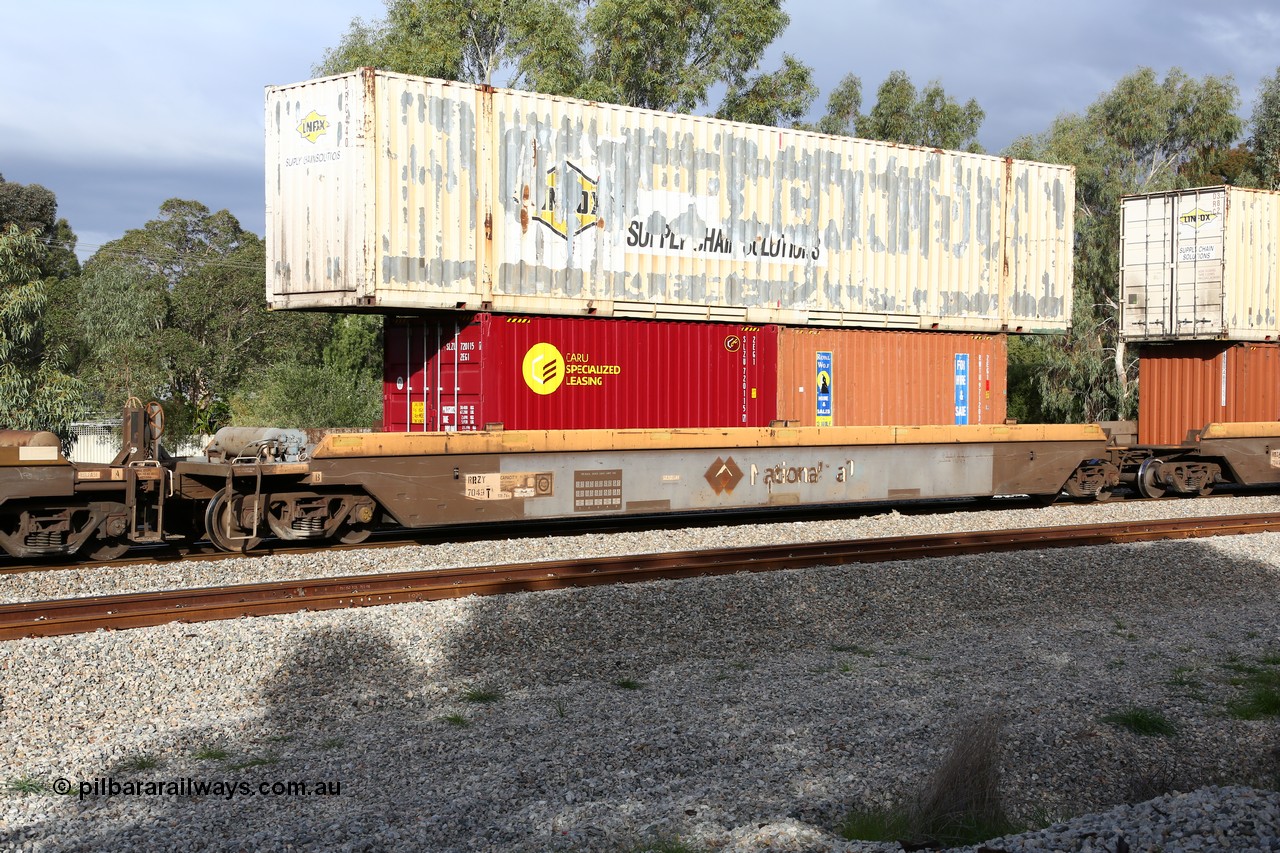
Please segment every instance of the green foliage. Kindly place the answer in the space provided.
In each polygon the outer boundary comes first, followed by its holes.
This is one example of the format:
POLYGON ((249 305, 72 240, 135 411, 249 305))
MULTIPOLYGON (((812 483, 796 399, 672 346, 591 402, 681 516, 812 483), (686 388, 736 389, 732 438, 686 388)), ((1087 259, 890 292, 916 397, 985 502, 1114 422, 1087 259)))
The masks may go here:
POLYGON ((1142 736, 1171 736, 1177 733, 1177 727, 1160 712, 1148 708, 1133 707, 1114 712, 1101 718, 1103 722, 1122 728, 1142 736))
MULTIPOLYGON (((863 138, 923 146, 980 151, 976 137, 986 112, 971 98, 964 106, 947 96, 940 82, 932 81, 919 94, 904 71, 898 70, 891 73, 878 89, 876 103, 868 114, 857 116, 854 122, 856 135, 863 138)), ((839 108, 839 104, 829 104, 828 117, 833 107, 839 108)))
POLYGON ((230 402, 230 422, 240 426, 258 426, 267 425, 285 428, 369 428, 381 420, 382 388, 379 378, 347 372, 328 364, 319 365, 291 361, 269 366, 251 389, 242 389, 230 402))
POLYGON ((48 342, 45 333, 46 285, 40 275, 48 251, 33 229, 24 233, 15 223, 0 233, 0 426, 18 429, 40 429, 52 431, 68 439, 70 423, 85 411, 84 389, 81 383, 61 370, 60 359, 62 350, 48 342))
POLYGON ((165 383, 165 373, 156 353, 154 335, 166 327, 168 310, 165 289, 157 284, 153 287, 145 271, 136 266, 92 264, 78 282, 81 326, 87 332, 81 376, 94 388, 100 401, 111 400, 112 407, 130 397, 149 398, 157 396, 165 383))
POLYGON ((198 760, 213 760, 220 761, 230 757, 229 751, 221 747, 215 746, 210 747, 203 747, 198 749, 192 753, 192 757, 198 760))
POLYGON ((113 768, 113 772, 127 774, 153 769, 159 766, 159 759, 153 755, 145 753, 134 753, 125 757, 113 768))
POLYGON ((1271 654, 1262 657, 1257 664, 1236 664, 1230 667, 1238 673, 1231 683, 1247 688, 1244 696, 1227 704, 1229 713, 1237 719, 1254 720, 1270 717, 1280 717, 1280 657, 1271 654))
POLYGON ((915 115, 916 99, 916 90, 906 73, 895 69, 877 89, 876 101, 867 115, 859 116, 855 124, 856 134, 863 138, 903 143, 913 142, 917 135, 915 115))
POLYGON ((322 353, 323 362, 326 366, 352 376, 366 376, 377 380, 381 378, 383 348, 382 344, 383 324, 381 317, 365 315, 348 315, 336 315, 333 321, 328 342, 322 353))
POLYGON ((496 690, 485 688, 470 688, 463 693, 462 698, 468 702, 485 704, 494 703, 500 701, 502 697, 502 693, 496 690))
POLYGON ((314 70, 318 74, 341 73, 366 65, 409 74, 531 88, 537 91, 655 109, 688 112, 706 103, 713 87, 723 83, 740 99, 754 88, 753 109, 759 111, 758 97, 767 90, 777 90, 782 98, 778 115, 796 114, 796 101, 806 93, 794 60, 776 74, 749 79, 767 46, 779 36, 789 21, 778 0, 694 0, 680 5, 661 0, 601 0, 588 4, 562 0, 387 0, 387 17, 372 24, 356 19, 338 47, 328 51, 314 70))
POLYGON ((867 114, 862 114, 862 83, 857 76, 848 73, 829 95, 825 115, 815 124, 801 126, 821 133, 956 150, 982 151, 975 138, 985 117, 984 111, 973 98, 963 105, 947 95, 939 81, 932 81, 919 93, 904 71, 898 70, 891 73, 878 89, 876 102, 867 114))
POLYGON ((38 184, 24 185, 6 181, 0 174, 0 231, 16 224, 21 233, 33 233, 43 245, 39 265, 41 278, 65 279, 79 272, 79 265, 74 252, 77 239, 65 219, 58 219, 56 197, 53 192, 38 184))
POLYGON ((910 815, 907 810, 883 808, 879 809, 857 808, 846 815, 839 827, 839 832, 845 839, 870 841, 893 842, 911 837, 912 829, 910 815))
POLYGON ((402 0, 386 0, 387 17, 371 24, 355 18, 339 46, 326 51, 323 60, 312 70, 319 75, 334 74, 369 66, 415 75, 491 84, 500 71, 507 71, 518 86, 528 70, 558 68, 567 60, 560 55, 577 50, 572 3, 561 0, 402 0))
POLYGON ((789 21, 778 0, 692 0, 680 4, 664 0, 599 0, 589 6, 583 19, 585 71, 580 94, 594 99, 658 110, 689 112, 706 102, 711 88, 721 82, 738 91, 748 87, 747 76, 760 60, 765 49, 782 33, 789 21))
POLYGON ((1009 345, 1009 417, 1025 423, 1093 423, 1098 421, 1131 419, 1137 416, 1137 398, 1132 383, 1121 381, 1116 359, 1123 359, 1125 377, 1136 371, 1135 359, 1115 341, 1115 318, 1113 314, 1102 314, 1077 290, 1071 330, 1061 336, 1013 337, 1009 345))
POLYGON ((828 96, 826 113, 812 129, 818 132, 830 135, 853 136, 860 113, 862 101, 862 86, 860 78, 852 74, 846 74, 828 96))
POLYGON ((235 217, 225 210, 212 213, 200 202, 172 199, 161 204, 160 217, 104 246, 86 263, 80 282, 82 293, 78 320, 89 333, 91 361, 83 368, 102 410, 117 410, 128 395, 159 399, 166 407, 166 430, 171 437, 210 432, 229 422, 230 400, 241 388, 250 388, 269 367, 295 360, 317 360, 329 322, 326 317, 293 313, 268 314, 265 303, 265 248, 260 238, 242 229, 235 217))
POLYGON ((41 780, 28 776, 24 776, 11 779, 5 784, 5 790, 11 793, 26 794, 42 794, 49 790, 49 786, 41 780))
POLYGON ((756 75, 740 87, 730 87, 716 116, 721 118, 769 126, 795 125, 808 110, 817 94, 817 89, 812 80, 812 69, 788 55, 783 56, 783 68, 776 72, 756 75))
POLYGON ((1252 134, 1249 140, 1249 148, 1253 158, 1254 179, 1257 186, 1272 190, 1280 190, 1280 68, 1277 68, 1275 75, 1262 81, 1259 86, 1257 99, 1251 117, 1252 134))

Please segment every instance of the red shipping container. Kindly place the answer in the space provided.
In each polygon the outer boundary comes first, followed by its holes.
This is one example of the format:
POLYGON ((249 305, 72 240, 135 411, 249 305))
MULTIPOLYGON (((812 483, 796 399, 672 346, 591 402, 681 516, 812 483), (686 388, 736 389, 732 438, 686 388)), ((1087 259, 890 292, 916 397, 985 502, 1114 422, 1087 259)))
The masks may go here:
POLYGON ((805 426, 1003 424, 1007 410, 1007 341, 1005 335, 978 335, 932 331, 784 328, 779 333, 778 417, 805 426))
POLYGON ((1272 343, 1183 342, 1166 345, 1146 345, 1139 350, 1139 398, 1138 439, 1141 444, 1174 445, 1184 443, 1189 431, 1201 429, 1210 423, 1280 421, 1280 345, 1272 343))
POLYGON ((714 323, 449 313, 387 319, 385 330, 384 391, 384 429, 388 431, 474 431, 496 422, 508 429, 561 429, 767 426, 775 419, 777 328, 714 323))

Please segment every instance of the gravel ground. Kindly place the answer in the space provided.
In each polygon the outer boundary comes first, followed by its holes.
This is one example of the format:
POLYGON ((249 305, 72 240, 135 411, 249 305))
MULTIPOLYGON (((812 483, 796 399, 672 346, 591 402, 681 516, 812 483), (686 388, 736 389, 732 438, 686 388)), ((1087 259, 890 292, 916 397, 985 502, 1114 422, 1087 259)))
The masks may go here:
MULTIPOLYGON (((0 797, 0 848, 24 850, 196 849, 419 850, 892 850, 899 846, 840 841, 835 828, 850 809, 884 809, 913 801, 970 720, 997 730, 1003 804, 1014 818, 1042 829, 989 842, 1005 850, 1280 850, 1280 723, 1275 716, 1246 721, 1229 712, 1255 679, 1280 673, 1280 534, 931 560, 516 595, 0 643, 0 755, 9 792, 0 797), (1134 707, 1155 710, 1175 727, 1172 735, 1140 736, 1103 718, 1134 707), (307 783, 306 796, 283 786, 307 783)), ((859 520, 367 551, 166 568, 202 585, 236 571, 282 577, 581 555, 863 535, 1075 523, 1089 507, 1056 507, 1032 512, 868 517, 859 520)), ((155 568, 1 578, 6 599, 93 590, 62 576, 82 575, 118 589, 156 586, 155 568)), ((1218 513, 1276 511, 1276 498, 1134 504, 1113 509, 1123 518, 1211 508, 1218 513)))

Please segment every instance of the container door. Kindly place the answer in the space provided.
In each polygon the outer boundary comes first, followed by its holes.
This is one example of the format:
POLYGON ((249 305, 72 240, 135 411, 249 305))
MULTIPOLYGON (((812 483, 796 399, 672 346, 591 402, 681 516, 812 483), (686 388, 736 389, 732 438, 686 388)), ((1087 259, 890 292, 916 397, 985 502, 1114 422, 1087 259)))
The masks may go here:
POLYGON ((1178 338, 1216 336, 1223 330, 1223 243, 1226 193, 1222 188, 1194 191, 1177 196, 1172 229, 1175 235, 1174 280, 1171 328, 1174 336, 1178 338))
POLYGON ((482 406, 483 374, 480 357, 483 340, 483 326, 470 315, 431 315, 419 318, 388 318, 384 332, 384 431, 400 432, 467 431, 481 429, 484 425, 482 406))
POLYGON ((485 373, 484 353, 489 317, 482 315, 460 315, 456 319, 448 316, 426 324, 429 375, 426 380, 430 410, 436 426, 431 428, 441 431, 475 431, 484 429, 487 417, 483 405, 485 373))
POLYGON ((390 432, 423 431, 424 402, 421 391, 423 370, 421 339, 418 321, 414 319, 387 317, 384 323, 384 376, 383 431, 390 432))
POLYGON ((1172 335, 1173 274, 1172 253, 1173 197, 1166 195, 1129 198, 1123 200, 1121 229, 1122 333, 1129 338, 1166 339, 1172 335))
POLYGON ((364 71, 268 91, 266 106, 266 189, 267 295, 272 307, 292 307, 292 297, 331 293, 330 304, 347 305, 368 277, 365 197, 368 189, 365 75, 364 71))

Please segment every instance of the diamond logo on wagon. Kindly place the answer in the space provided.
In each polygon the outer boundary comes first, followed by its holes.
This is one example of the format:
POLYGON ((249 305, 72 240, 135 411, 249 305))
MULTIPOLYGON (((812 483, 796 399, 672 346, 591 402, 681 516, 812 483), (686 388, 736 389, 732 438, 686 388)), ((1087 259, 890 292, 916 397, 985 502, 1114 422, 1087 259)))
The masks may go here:
POLYGON ((706 472, 704 476, 717 495, 724 493, 731 493, 744 476, 740 468, 736 465, 731 457, 723 459, 718 456, 706 472))

